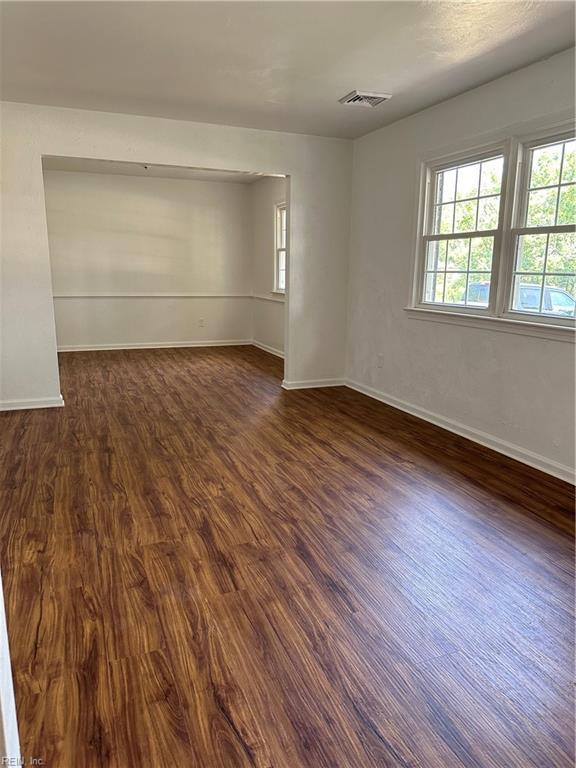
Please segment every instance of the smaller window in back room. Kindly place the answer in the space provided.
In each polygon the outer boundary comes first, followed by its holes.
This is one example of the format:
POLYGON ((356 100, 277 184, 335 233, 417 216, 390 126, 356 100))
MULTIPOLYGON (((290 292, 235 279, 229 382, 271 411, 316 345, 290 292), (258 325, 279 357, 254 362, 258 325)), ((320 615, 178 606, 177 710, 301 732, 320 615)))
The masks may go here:
POLYGON ((275 291, 284 293, 286 289, 286 263, 287 245, 286 241, 287 237, 287 208, 285 203, 281 203, 276 206, 275 213, 275 282, 274 289, 275 291))

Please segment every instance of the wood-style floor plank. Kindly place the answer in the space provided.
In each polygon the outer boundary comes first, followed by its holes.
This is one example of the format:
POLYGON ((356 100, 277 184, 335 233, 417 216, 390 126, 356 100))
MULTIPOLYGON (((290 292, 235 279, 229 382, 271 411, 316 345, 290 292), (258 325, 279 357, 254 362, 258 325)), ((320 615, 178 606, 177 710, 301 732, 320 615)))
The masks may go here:
POLYGON ((255 348, 232 348, 66 353, 60 357, 64 409, 0 414, 0 550, 23 754, 57 767, 187 766, 199 768, 565 768, 573 765, 573 489, 568 485, 345 388, 288 392, 281 389, 281 362, 255 348))

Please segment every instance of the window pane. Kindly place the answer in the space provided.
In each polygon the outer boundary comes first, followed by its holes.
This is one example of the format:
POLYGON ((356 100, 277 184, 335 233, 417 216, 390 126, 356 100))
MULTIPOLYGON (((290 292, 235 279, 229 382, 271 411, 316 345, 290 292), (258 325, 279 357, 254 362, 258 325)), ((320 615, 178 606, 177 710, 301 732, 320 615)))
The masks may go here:
POLYGON ((276 210, 277 210, 276 226, 276 248, 286 248, 286 208, 278 206, 276 210))
POLYGON ((520 275, 515 277, 514 284, 513 301, 512 308, 519 311, 532 312, 539 312, 542 290, 542 280, 536 276, 528 276, 520 275))
POLYGON ((479 202, 477 230, 497 229, 498 225, 500 199, 500 195, 480 199, 479 202))
POLYGON ((464 237, 456 237, 440 241, 432 241, 428 243, 425 280, 423 293, 425 302, 486 308, 489 304, 492 260, 493 252, 494 236, 476 238, 464 237))
POLYGON ((433 219, 433 234, 448 234, 471 231, 477 231, 479 226, 484 229, 497 228, 503 167, 503 158, 502 156, 471 164, 465 164, 436 173, 436 180, 433 219), (480 189, 484 197, 479 201, 480 189), (478 220, 479 210, 481 215, 479 225, 478 220))
POLYGON ((453 304, 464 304, 466 291, 467 277, 467 273, 446 273, 446 283, 444 303, 453 304))
POLYGON ((467 198, 478 197, 479 191, 480 163, 462 166, 458 167, 456 195, 457 200, 467 198))
POLYGON ((525 235, 518 238, 514 292, 512 308, 520 311, 569 317, 574 317, 574 299, 576 295, 576 235, 572 233, 552 233, 537 235, 525 235))
POLYGON ((556 234, 550 234, 548 247, 547 272, 576 272, 576 233, 558 233, 556 234))
POLYGON ((491 274, 489 272, 485 273, 470 274, 469 278, 467 296, 467 305, 472 306, 487 307, 489 303, 491 274))
POLYGON ((285 289, 285 271, 283 270, 279 270, 278 275, 278 290, 284 291, 285 289))
POLYGON ((576 141, 574 140, 565 144, 562 178, 562 183, 576 181, 576 141))
POLYGON ((437 174, 436 203, 443 203, 453 201, 455 196, 456 174, 456 169, 451 169, 437 174))
POLYGON ((443 299, 443 295, 445 275, 444 273, 426 273, 424 301, 434 303, 442 303, 443 299))
POLYGON ((557 224, 571 224, 576 223, 576 185, 571 185, 569 186, 561 187, 559 198, 557 224))
POLYGON ((459 239, 449 240, 448 243, 447 264, 446 269, 456 271, 466 271, 468 268, 468 260, 470 244, 470 238, 466 238, 464 239, 459 239))
POLYGON ((436 220, 435 233, 439 233, 444 234, 453 232, 454 203, 450 203, 439 206, 436 211, 436 220))
POLYGON ((533 150, 532 157, 532 165, 530 181, 530 188, 559 184, 560 169, 562 152, 562 144, 557 144, 552 146, 541 147, 533 150))
POLYGON ((444 241, 433 241, 428 243, 427 260, 426 269, 430 271, 445 270, 447 241, 443 240, 444 241))
POLYGON ((285 270, 286 264, 286 252, 282 250, 281 249, 278 253, 278 267, 279 271, 281 271, 285 270))
POLYGON ((557 193, 557 188, 533 191, 529 193, 526 226, 551 226, 555 224, 555 220, 557 193))
POLYGON ((544 234, 540 235, 527 235, 518 237, 518 246, 516 271, 521 272, 542 272, 544 269, 547 239, 547 235, 544 234))
POLYGON ((552 276, 548 276, 545 282, 544 291, 543 312, 559 316, 570 317, 575 317, 576 295, 576 275, 566 276, 567 277, 552 276))
POLYGON ((481 165, 481 174, 480 195, 486 195, 500 193, 501 189, 503 166, 503 158, 500 157, 485 161, 481 165))
POLYGON ((435 287, 436 274, 427 272, 425 275, 424 291, 424 295, 423 300, 426 302, 434 302, 435 287))
POLYGON ((469 200, 464 202, 457 202, 455 205, 455 216, 454 231, 459 232, 472 231, 476 229, 476 216, 478 201, 476 200, 469 200))
POLYGON ((492 265, 493 247, 494 237, 471 238, 470 261, 470 270, 491 270, 492 265))

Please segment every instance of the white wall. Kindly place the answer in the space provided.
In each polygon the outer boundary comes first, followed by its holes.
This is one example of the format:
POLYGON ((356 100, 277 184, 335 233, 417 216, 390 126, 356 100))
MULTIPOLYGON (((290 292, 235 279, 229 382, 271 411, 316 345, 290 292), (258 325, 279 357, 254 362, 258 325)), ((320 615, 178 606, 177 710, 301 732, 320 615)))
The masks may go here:
POLYGON ((44 171, 44 177, 52 282, 55 299, 56 332, 59 348, 73 348, 250 340, 252 336, 252 301, 248 298, 252 293, 251 198, 246 184, 91 173, 44 171))
POLYGON ((274 293, 275 265, 275 205, 288 202, 287 180, 278 178, 264 178, 250 185, 252 233, 253 285, 255 298, 253 309, 253 337, 256 342, 268 348, 281 352, 284 347, 284 295, 274 293))
POLYGON ((465 139, 473 143, 483 134, 574 107, 574 59, 572 50, 519 71, 359 139, 354 146, 353 192, 349 299, 348 378, 403 406, 457 423, 456 427, 552 472, 569 477, 574 463, 574 347, 571 343, 415 319, 404 311, 410 296, 416 222, 417 187, 421 160, 426 154, 465 139), (377 354, 384 355, 382 368, 377 365, 377 354))
POLYGON ((252 290, 248 184, 93 173, 46 171, 44 175, 53 286, 55 294, 94 293, 184 293, 188 292, 250 294, 252 290))
POLYGON ((351 160, 351 146, 349 141, 145 117, 10 103, 2 103, 2 127, 2 302, 0 406, 5 408, 37 404, 58 404, 60 392, 41 159, 43 155, 81 157, 166 165, 290 174, 291 195, 291 243, 285 378, 288 382, 342 378, 345 361, 347 256, 351 160))
POLYGON ((234 343, 250 343, 252 339, 252 298, 176 297, 165 298, 155 297, 124 297, 120 298, 101 297, 97 298, 72 298, 55 300, 55 317, 59 350, 103 349, 132 347, 195 346, 234 343))

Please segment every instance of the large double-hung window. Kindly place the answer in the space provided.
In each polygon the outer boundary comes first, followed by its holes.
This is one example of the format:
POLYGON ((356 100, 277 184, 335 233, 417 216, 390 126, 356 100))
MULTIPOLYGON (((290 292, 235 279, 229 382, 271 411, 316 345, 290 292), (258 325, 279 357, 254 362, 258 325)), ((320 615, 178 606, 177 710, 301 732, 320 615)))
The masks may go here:
POLYGON ((573 326, 576 313, 576 145, 573 132, 545 133, 522 142, 512 138, 488 148, 452 159, 429 163, 424 168, 423 203, 418 248, 413 307, 441 313, 506 319, 559 326, 573 326))

